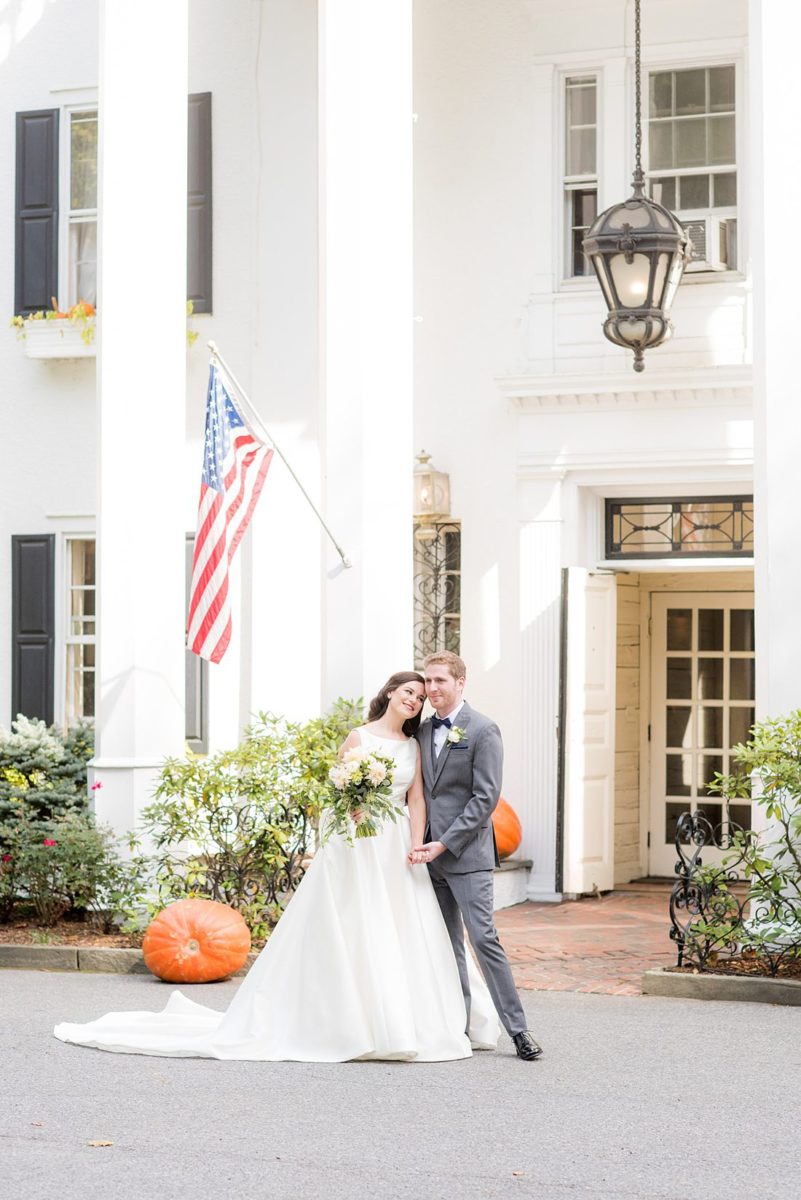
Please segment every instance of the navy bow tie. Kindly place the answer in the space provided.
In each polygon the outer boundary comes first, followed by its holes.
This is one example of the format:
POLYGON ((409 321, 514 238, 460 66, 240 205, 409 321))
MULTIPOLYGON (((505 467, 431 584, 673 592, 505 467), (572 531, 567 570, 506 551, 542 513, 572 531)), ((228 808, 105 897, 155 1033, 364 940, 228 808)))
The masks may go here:
POLYGON ((452 723, 450 717, 440 718, 434 714, 431 719, 434 730, 436 730, 444 726, 451 729, 452 723))

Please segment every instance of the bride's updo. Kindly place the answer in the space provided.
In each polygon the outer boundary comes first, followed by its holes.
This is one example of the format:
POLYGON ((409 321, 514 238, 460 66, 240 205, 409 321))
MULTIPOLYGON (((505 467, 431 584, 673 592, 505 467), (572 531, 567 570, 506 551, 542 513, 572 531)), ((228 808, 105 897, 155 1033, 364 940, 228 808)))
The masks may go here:
MULTIPOLYGON (((424 685, 425 679, 419 672, 410 671, 393 673, 378 693, 370 702, 367 719, 368 723, 379 720, 385 713, 388 707, 390 693, 403 684, 414 682, 424 685)), ((416 715, 405 722, 402 727, 404 733, 410 737, 414 736, 418 729, 421 722, 422 708, 416 715)))

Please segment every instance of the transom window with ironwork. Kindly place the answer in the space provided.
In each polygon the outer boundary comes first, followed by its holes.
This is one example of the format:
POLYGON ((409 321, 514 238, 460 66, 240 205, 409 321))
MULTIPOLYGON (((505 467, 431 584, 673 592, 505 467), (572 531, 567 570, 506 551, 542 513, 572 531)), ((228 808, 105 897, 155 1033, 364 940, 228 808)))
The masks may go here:
POLYGON ((416 667, 420 666, 427 655, 444 650, 459 654, 460 644, 461 536, 460 522, 444 520, 440 521, 421 521, 414 524, 414 655, 416 667))
POLYGON ((754 551, 753 538, 753 496, 707 497, 654 499, 606 500, 605 538, 607 559, 702 556, 709 557, 751 557, 754 551))

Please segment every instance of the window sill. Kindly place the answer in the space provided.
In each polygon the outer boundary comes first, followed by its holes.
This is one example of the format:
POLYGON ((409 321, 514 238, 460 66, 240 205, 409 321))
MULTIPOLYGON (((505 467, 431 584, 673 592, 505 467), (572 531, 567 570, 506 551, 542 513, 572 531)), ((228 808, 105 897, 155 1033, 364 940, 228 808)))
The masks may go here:
MULTIPOLYGON (((97 353, 97 345, 95 335, 88 343, 82 339, 82 327, 73 325, 69 320, 44 320, 36 322, 25 322, 24 352, 27 357, 38 359, 60 359, 95 358, 97 353)), ((90 327, 94 330, 94 322, 90 327)))

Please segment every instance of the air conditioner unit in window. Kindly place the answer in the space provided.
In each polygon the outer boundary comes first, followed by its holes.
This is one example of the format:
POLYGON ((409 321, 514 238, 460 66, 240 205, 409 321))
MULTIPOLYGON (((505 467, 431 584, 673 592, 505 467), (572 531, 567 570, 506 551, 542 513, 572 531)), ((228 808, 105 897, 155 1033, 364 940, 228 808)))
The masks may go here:
POLYGON ((737 219, 733 217, 721 217, 710 213, 702 217, 687 219, 681 222, 691 240, 691 260, 685 269, 690 272, 697 272, 723 271, 737 269, 737 219))

